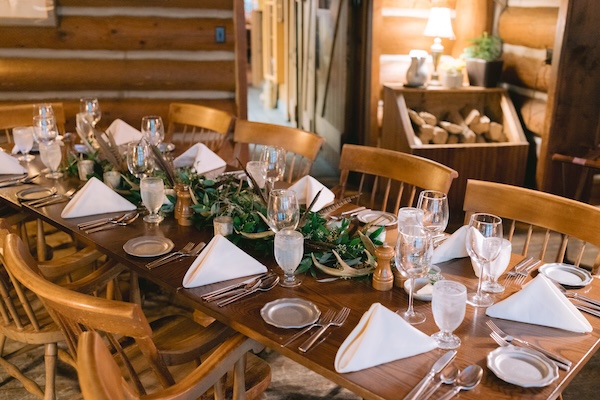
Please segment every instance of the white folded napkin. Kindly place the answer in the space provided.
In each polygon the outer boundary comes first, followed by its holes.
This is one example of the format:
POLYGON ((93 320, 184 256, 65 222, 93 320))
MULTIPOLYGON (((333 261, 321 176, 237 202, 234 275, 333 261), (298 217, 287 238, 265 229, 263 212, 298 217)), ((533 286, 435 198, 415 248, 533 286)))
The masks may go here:
POLYGON ((362 317, 358 324, 341 345, 335 357, 334 365, 337 372, 344 373, 357 371, 396 360, 409 357, 432 350, 437 347, 435 340, 417 329, 408 323, 400 316, 379 303, 374 303, 362 317))
POLYGON ((462 226, 457 230, 437 247, 434 250, 432 260, 432 264, 448 261, 457 258, 463 258, 468 256, 465 243, 466 241, 466 235, 468 226, 462 226))
POLYGON ((540 273, 536 278, 527 284, 523 289, 502 301, 487 308, 486 315, 492 317, 545 326, 581 333, 592 331, 592 326, 582 314, 560 291, 550 280, 540 273))
POLYGON ((137 142, 141 140, 143 136, 141 132, 120 119, 115 119, 111 124, 106 131, 106 133, 111 135, 117 145, 121 145, 126 144, 132 142, 137 142))
MULTIPOLYGON (((512 250, 512 245, 510 241, 506 239, 502 239, 502 246, 500 252, 498 256, 495 260, 491 262, 489 267, 490 275, 498 277, 502 275, 505 271, 510 263, 511 256, 512 250)), ((475 275, 479 278, 480 268, 478 264, 471 258, 471 261, 475 275)))
POLYGON ((61 218, 72 218, 114 212, 135 210, 137 207, 117 193, 103 182, 93 176, 87 182, 66 205, 61 214, 61 218))
POLYGON ((289 190, 293 190, 296 194, 299 204, 304 204, 309 205, 317 194, 322 188, 322 191, 318 199, 311 209, 311 211, 316 212, 323 208, 326 205, 332 202, 335 197, 334 193, 313 177, 307 175, 300 179, 291 186, 290 185, 289 190))
POLYGON ((0 151, 0 174, 23 174, 27 172, 27 171, 19 162, 16 158, 8 154, 3 151, 0 151))
POLYGON ((263 273, 267 272, 267 268, 221 235, 215 235, 203 251, 192 264, 186 273, 183 279, 183 287, 188 288, 196 287, 226 280, 263 273))
POLYGON ((226 167, 226 162, 202 143, 196 143, 182 154, 176 158, 175 158, 173 163, 175 168, 178 168, 192 165, 198 174, 203 174, 207 172, 226 167))

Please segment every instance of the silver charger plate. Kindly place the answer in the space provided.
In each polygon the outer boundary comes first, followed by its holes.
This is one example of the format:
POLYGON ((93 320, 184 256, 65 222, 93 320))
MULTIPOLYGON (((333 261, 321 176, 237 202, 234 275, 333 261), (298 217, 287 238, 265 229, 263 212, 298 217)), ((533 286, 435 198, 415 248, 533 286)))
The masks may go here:
POLYGON ((364 210, 357 214, 357 219, 361 222, 366 224, 372 221, 379 220, 373 225, 380 226, 391 226, 397 223, 397 217, 393 214, 387 212, 379 211, 368 210, 364 210))
POLYGON ((593 278, 591 274, 586 270, 569 264, 559 263, 548 263, 539 268, 539 272, 551 279, 565 286, 576 287, 582 287, 587 285, 592 282, 593 278))
POLYGON ((512 346, 500 347, 488 354, 487 359, 487 366, 497 377, 505 381, 525 388, 532 387, 543 387, 548 385, 558 378, 558 367, 548 358, 539 352, 524 348, 512 346))
POLYGON ((279 328, 302 328, 317 321, 320 315, 320 311, 314 303, 298 298, 284 298, 275 300, 264 305, 260 312, 264 321, 269 324, 279 328))
POLYGON ((17 198, 22 201, 38 200, 47 197, 54 195, 58 191, 53 187, 49 188, 45 187, 31 187, 33 188, 24 189, 16 193, 17 198))
POLYGON ((124 251, 133 256, 142 257, 151 257, 163 255, 170 251, 174 248, 174 244, 170 239, 162 237, 152 236, 140 236, 142 237, 133 238, 126 242, 123 246, 124 251))

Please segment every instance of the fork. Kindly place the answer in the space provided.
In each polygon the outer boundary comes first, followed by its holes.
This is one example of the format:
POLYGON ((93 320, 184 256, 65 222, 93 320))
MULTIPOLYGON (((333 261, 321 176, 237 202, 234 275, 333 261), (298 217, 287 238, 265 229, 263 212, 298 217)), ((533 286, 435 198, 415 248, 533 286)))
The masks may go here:
POLYGON ((310 350, 313 346, 318 340, 325 332, 329 328, 332 326, 340 327, 345 322, 350 312, 350 308, 344 306, 337 314, 334 319, 325 324, 312 336, 301 345, 298 349, 304 353, 310 350))
POLYGON ((162 257, 146 264, 147 267, 151 268, 151 264, 155 264, 160 263, 173 257, 182 253, 186 253, 190 251, 191 251, 195 244, 194 242, 189 242, 179 250, 168 254, 162 257))
POLYGON ((568 371, 572 364, 572 362, 541 347, 531 343, 525 340, 514 337, 506 333, 495 324, 492 320, 488 320, 486 324, 492 331, 494 333, 504 340, 511 344, 514 342, 529 348, 537 351, 543 354, 555 362, 558 367, 564 370, 568 371))
POLYGON ((206 242, 200 242, 188 252, 183 252, 181 251, 175 256, 159 263, 155 263, 151 266, 148 265, 153 263, 146 264, 147 269, 152 269, 170 262, 178 260, 182 258, 187 257, 198 256, 202 250, 206 246, 206 242))
POLYGON ((522 260, 513 267, 506 275, 506 279, 504 283, 505 286, 511 285, 513 280, 517 277, 517 274, 530 264, 532 261, 533 263, 533 257, 527 257, 522 260))
POLYGON ((541 259, 533 262, 518 273, 514 283, 517 286, 521 286, 529 275, 530 272, 541 263, 541 259))
POLYGON ((321 315, 319 319, 314 323, 309 325, 302 330, 298 332, 291 337, 284 343, 280 347, 286 347, 301 336, 309 331, 315 327, 322 327, 323 325, 332 321, 335 315, 334 311, 330 309, 326 313, 321 315))
POLYGON ((53 195, 48 198, 46 198, 30 202, 26 205, 36 208, 44 207, 48 205, 60 203, 61 202, 70 200, 78 189, 72 188, 63 194, 57 194, 53 195))

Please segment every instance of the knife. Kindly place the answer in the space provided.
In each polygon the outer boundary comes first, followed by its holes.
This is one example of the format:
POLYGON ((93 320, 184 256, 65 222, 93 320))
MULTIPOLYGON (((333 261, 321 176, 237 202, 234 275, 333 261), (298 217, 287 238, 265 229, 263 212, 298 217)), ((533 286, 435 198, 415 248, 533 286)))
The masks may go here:
POLYGON ((442 369, 444 369, 449 362, 453 360, 457 353, 457 350, 451 350, 447 352, 435 362, 428 373, 407 395, 403 400, 416 400, 431 382, 436 374, 440 373, 442 369))

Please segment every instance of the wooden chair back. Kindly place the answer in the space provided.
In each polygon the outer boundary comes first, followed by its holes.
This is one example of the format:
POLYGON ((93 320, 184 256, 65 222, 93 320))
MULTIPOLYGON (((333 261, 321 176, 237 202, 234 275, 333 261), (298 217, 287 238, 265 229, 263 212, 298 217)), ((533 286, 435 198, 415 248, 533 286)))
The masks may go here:
MULTIPOLYGON (((30 104, 8 105, 0 105, 0 132, 5 137, 0 142, 13 143, 11 128, 19 126, 32 126, 33 122, 33 109, 34 103, 30 104)), ((63 134, 65 131, 65 125, 66 121, 63 103, 51 103, 56 120, 56 122, 59 133, 63 134)))
POLYGON ((228 135, 232 130, 235 119, 233 115, 224 111, 200 105, 180 103, 171 103, 169 107, 168 122, 168 126, 164 141, 170 143, 186 148, 198 142, 204 143, 208 148, 215 152, 219 151, 223 145, 228 135))
POLYGON ((235 125, 234 136, 234 159, 239 158, 242 162, 259 159, 261 151, 264 146, 276 146, 281 147, 287 151, 287 160, 284 181, 291 183, 308 174, 313 163, 325 139, 313 133, 307 132, 297 128, 257 122, 252 122, 245 120, 238 120, 235 125))
MULTIPOLYGON (((435 161, 411 154, 380 148, 349 144, 343 144, 339 167, 340 171, 339 192, 339 197, 343 198, 346 194, 350 172, 358 173, 360 179, 357 193, 371 194, 366 205, 370 208, 392 212, 396 214, 401 206, 412 206, 416 203, 417 193, 421 190, 437 190, 447 194, 454 179, 458 177, 458 173, 454 170, 435 161)), ((355 203, 362 204, 359 197, 355 203)))
MULTIPOLYGON (((568 262, 579 266, 582 262, 585 250, 592 247, 597 255, 600 245, 600 236, 597 231, 600 224, 600 209, 591 205, 559 196, 535 190, 504 184, 475 180, 468 180, 464 200, 465 224, 473 213, 480 212, 493 214, 502 218, 506 238, 514 243, 514 239, 520 232, 524 233, 524 241, 520 250, 522 255, 533 256, 546 262, 568 262), (567 258, 567 246, 575 252, 567 258), (533 237, 543 237, 541 243, 534 242, 533 237), (541 231, 542 235, 532 235, 541 231)), ((593 271, 597 272, 600 260, 596 257, 591 266, 593 271)), ((519 248, 515 249, 513 244, 513 253, 519 253, 519 248)))

